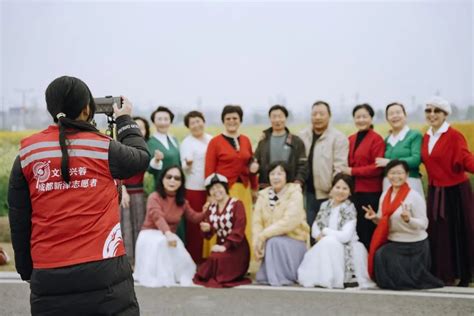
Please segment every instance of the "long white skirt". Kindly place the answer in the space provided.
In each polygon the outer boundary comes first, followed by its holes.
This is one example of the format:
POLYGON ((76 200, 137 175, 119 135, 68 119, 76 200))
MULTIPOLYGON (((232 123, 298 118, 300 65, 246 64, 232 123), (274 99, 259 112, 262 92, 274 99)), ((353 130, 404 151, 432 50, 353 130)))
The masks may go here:
MULTIPOLYGON (((327 288, 344 288, 345 267, 344 252, 344 245, 332 236, 326 236, 318 242, 306 253, 302 262, 298 270, 298 282, 305 287, 310 287, 319 286, 327 288)), ((360 288, 365 288, 374 287, 375 285, 370 279, 367 268, 367 251, 361 242, 352 241, 353 252, 353 263, 356 279, 360 288)))
POLYGON ((167 287, 179 284, 185 286, 193 285, 192 279, 196 271, 196 265, 182 242, 179 237, 175 235, 177 242, 177 246, 173 248, 168 246, 167 238, 161 231, 153 229, 141 230, 138 236, 136 246, 134 277, 135 281, 144 286, 149 287, 167 287))

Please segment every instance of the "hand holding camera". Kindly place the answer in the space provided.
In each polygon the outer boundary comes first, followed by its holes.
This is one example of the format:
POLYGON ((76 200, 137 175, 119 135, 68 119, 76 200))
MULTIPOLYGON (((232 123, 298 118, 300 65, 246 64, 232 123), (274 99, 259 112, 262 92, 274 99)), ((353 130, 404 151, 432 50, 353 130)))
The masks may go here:
POLYGON ((131 117, 132 109, 132 104, 126 97, 122 96, 121 97, 121 103, 120 105, 115 102, 113 104, 113 110, 116 118, 123 115, 130 115, 131 117))

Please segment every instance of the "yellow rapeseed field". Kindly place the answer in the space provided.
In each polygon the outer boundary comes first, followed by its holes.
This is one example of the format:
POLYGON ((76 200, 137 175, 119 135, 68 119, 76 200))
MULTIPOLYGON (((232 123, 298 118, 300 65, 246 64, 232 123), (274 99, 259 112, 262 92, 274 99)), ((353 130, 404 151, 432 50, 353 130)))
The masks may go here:
MULTIPOLYGON (((28 131, 15 132, 5 131, 0 131, 0 216, 7 214, 7 205, 6 201, 8 180, 12 164, 15 158, 18 153, 19 143, 21 139, 35 132, 30 130, 28 131)), ((474 151, 474 122, 456 122, 451 125, 461 131, 465 136, 471 151, 474 151)), ((262 125, 255 125, 249 126, 243 125, 241 129, 242 133, 250 137, 255 147, 261 135, 263 129, 269 127, 262 125)), ((173 126, 171 132, 181 141, 188 133, 187 129, 183 126, 173 126)), ((354 124, 337 124, 336 127, 347 135, 356 132, 354 124)), ((384 137, 388 134, 389 128, 388 124, 384 123, 375 125, 375 130, 384 137)), ((209 126, 205 129, 210 135, 215 135, 222 131, 222 126, 209 126)), ((409 124, 411 128, 419 129, 423 134, 427 129, 426 124, 417 123, 415 124, 409 124)), ((290 126, 290 130, 296 134, 307 125, 302 124, 290 126)), ((425 178, 425 171, 423 167, 421 171, 425 178)), ((151 185, 147 185, 148 192, 151 189, 151 185)), ((474 179, 472 175, 470 180, 474 179)))

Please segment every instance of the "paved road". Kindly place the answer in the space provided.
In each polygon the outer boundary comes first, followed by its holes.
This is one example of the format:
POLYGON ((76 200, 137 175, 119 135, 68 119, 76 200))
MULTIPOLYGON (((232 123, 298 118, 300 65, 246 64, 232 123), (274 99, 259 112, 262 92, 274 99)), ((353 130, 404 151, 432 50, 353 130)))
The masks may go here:
MULTIPOLYGON (((306 289, 299 287, 290 287, 276 288, 252 285, 231 289, 207 289, 199 287, 181 287, 152 289, 137 286, 136 291, 139 301, 142 315, 237 315, 241 316, 254 315, 389 315, 474 315, 474 288, 444 288, 439 290, 402 292, 375 290, 346 290, 306 289)), ((28 285, 13 278, 5 277, 0 274, 0 315, 29 315, 29 290, 28 285)))

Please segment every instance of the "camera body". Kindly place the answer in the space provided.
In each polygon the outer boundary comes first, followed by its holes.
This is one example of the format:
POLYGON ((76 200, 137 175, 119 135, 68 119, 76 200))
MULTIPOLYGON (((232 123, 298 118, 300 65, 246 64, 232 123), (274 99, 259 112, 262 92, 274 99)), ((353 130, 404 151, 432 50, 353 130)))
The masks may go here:
POLYGON ((112 116, 114 112, 113 108, 113 104, 116 103, 119 109, 120 108, 122 107, 122 98, 120 97, 106 96, 104 97, 94 98, 95 106, 96 104, 96 109, 95 113, 98 114, 105 114, 108 116, 112 116))

